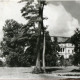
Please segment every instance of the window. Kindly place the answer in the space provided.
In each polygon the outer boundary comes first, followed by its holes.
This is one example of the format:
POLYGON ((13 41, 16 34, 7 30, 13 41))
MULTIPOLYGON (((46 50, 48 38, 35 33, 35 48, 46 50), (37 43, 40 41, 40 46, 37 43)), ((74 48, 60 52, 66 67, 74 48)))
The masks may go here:
POLYGON ((70 53, 70 50, 68 50, 68 53, 70 53))
POLYGON ((64 48, 61 48, 60 51, 63 52, 64 52, 64 48))
POLYGON ((62 53, 62 48, 60 50, 62 53))
POLYGON ((64 53, 64 49, 63 47, 63 51, 64 53))

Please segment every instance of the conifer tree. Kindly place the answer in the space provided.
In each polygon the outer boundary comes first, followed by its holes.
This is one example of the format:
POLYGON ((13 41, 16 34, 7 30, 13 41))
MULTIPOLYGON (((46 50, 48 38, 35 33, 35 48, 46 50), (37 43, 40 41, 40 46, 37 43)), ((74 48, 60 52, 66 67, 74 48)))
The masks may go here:
POLYGON ((35 24, 38 24, 38 27, 37 34, 38 32, 37 45, 36 49, 37 48, 36 50, 37 56, 36 64, 36 67, 35 67, 33 72, 38 73, 42 72, 41 71, 40 58, 40 45, 41 33, 42 30, 43 34, 44 37, 44 28, 43 21, 45 18, 43 16, 44 5, 46 5, 46 1, 42 0, 36 0, 38 1, 34 0, 23 0, 19 2, 26 2, 26 4, 21 10, 22 16, 24 16, 24 17, 28 22, 27 21, 27 26, 31 27, 34 26, 35 28, 35 24))

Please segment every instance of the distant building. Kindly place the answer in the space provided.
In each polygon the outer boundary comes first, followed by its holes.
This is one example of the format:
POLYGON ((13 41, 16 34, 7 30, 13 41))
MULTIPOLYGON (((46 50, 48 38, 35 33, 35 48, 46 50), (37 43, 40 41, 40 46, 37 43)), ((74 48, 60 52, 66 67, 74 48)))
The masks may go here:
POLYGON ((69 56, 74 54, 74 45, 70 43, 61 43, 59 44, 60 48, 59 55, 63 55, 65 59, 66 57, 66 59, 69 58, 69 56))
MULTIPOLYGON (((72 56, 75 52, 74 51, 74 46, 71 42, 71 41, 70 37, 65 37, 55 36, 56 37, 60 47, 59 55, 62 56, 63 54, 64 59, 68 59, 71 54, 72 56)), ((54 42, 54 36, 53 39, 52 39, 54 42)))

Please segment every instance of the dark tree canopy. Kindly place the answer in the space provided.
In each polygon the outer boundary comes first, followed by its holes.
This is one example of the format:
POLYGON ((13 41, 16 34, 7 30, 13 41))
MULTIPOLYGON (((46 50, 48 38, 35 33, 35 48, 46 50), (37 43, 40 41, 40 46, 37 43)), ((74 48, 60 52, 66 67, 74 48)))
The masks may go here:
POLYGON ((80 64, 80 30, 78 29, 76 29, 75 33, 71 38, 72 45, 73 43, 75 47, 74 49, 75 53, 74 55, 74 59, 73 63, 76 65, 78 65, 79 62, 80 64))
POLYGON ((3 28, 4 32, 4 37, 2 43, 3 54, 6 55, 8 55, 7 60, 7 64, 9 64, 11 66, 25 66, 29 65, 27 59, 28 55, 27 57, 25 53, 24 54, 24 49, 26 46, 30 46, 30 41, 29 41, 31 38, 31 32, 29 28, 26 29, 26 33, 25 30, 22 28, 26 25, 20 24, 14 20, 10 19, 12 20, 6 20, 5 25, 3 28))

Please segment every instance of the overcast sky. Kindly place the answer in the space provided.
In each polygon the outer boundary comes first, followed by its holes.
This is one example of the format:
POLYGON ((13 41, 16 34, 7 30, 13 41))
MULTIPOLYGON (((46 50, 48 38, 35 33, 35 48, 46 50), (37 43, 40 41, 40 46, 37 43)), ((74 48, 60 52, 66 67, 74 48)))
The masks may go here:
MULTIPOLYGON (((44 25, 48 25, 48 29, 51 36, 62 36, 69 37, 73 35, 74 33, 74 31, 75 29, 80 27, 80 1, 74 0, 76 1, 60 1, 56 0, 58 1, 50 1, 46 7, 45 5, 44 12, 44 16, 48 17, 48 20, 44 21, 44 25)), ((3 32, 2 29, 5 23, 5 20, 8 19, 13 19, 19 22, 20 23, 21 23, 25 24, 26 22, 26 21, 21 15, 20 10, 24 5, 16 2, 19 0, 0 0, 0 41, 1 41, 3 36, 3 32)))

